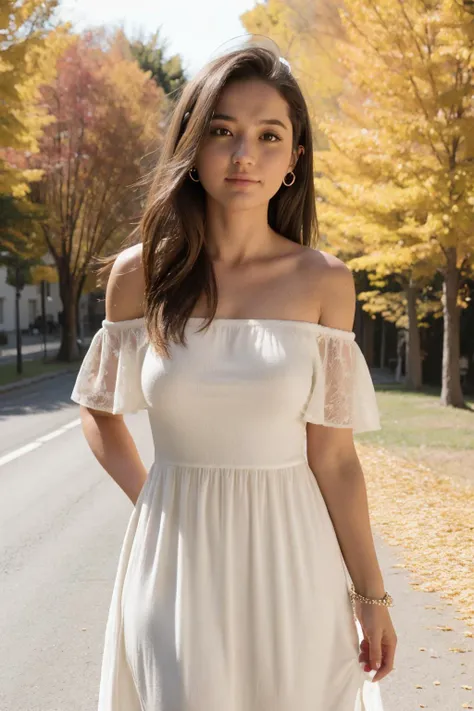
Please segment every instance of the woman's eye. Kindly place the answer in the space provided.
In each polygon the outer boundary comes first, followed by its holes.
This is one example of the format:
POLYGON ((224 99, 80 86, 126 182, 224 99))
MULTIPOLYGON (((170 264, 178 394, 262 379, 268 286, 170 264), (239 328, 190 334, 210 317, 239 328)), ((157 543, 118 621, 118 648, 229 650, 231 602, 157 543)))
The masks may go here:
POLYGON ((266 132, 268 133, 262 134, 268 136, 272 136, 277 140, 275 141, 270 141, 273 142, 279 141, 281 140, 280 137, 275 134, 271 132, 266 132))
POLYGON ((228 128, 212 128, 211 130, 211 134, 214 136, 222 136, 223 134, 217 132, 220 131, 229 131, 230 134, 230 132, 228 128))

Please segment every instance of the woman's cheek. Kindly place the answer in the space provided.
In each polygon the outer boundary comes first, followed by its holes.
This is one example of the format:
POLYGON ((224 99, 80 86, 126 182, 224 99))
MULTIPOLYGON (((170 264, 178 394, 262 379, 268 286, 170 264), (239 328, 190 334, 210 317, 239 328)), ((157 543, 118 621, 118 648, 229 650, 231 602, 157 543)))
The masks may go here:
POLYGON ((214 147, 202 150, 196 162, 196 166, 199 174, 206 175, 204 173, 215 174, 215 172, 220 170, 225 172, 229 157, 226 151, 221 148, 214 147))

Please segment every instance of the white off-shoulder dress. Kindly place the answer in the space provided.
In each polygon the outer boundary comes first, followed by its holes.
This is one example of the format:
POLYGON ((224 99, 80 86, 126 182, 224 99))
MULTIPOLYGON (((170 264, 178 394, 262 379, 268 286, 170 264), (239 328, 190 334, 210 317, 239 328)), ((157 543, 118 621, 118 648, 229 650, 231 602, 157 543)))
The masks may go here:
POLYGON ((383 711, 379 685, 358 659, 362 631, 353 614, 349 593, 350 580, 331 519, 306 454, 306 422, 361 432, 381 428, 374 390, 367 364, 352 332, 303 321, 271 319, 215 319, 207 331, 197 332, 205 319, 193 316, 186 324, 187 347, 171 343, 171 359, 159 356, 149 342, 144 318, 119 322, 103 321, 83 361, 71 398, 78 403, 117 414, 147 409, 156 455, 128 523, 119 560, 106 629, 99 696, 99 711, 383 711))

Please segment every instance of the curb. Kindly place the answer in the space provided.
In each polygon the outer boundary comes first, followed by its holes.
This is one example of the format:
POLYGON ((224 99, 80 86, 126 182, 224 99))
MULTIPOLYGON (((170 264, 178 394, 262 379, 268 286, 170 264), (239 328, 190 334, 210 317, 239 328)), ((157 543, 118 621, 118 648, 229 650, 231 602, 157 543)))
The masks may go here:
POLYGON ((76 372, 79 370, 79 366, 69 368, 65 368, 51 373, 47 373, 31 377, 22 379, 0 386, 0 394, 32 384, 56 377, 66 373, 76 372))

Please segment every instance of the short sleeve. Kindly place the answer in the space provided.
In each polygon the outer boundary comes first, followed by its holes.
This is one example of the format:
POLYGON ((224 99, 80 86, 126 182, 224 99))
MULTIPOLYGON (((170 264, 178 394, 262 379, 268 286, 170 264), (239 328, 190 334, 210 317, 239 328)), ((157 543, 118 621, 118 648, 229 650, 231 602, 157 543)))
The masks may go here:
POLYGON ((115 322, 103 320, 101 328, 96 332, 84 357, 70 398, 77 403, 95 409, 117 414, 131 413, 148 407, 142 390, 141 374, 144 357, 147 349, 148 341, 144 317, 135 319, 115 322))
POLYGON ((351 428, 356 433, 381 429, 379 414, 374 387, 366 360, 355 339, 355 333, 327 327, 320 327, 313 340, 313 380, 310 394, 303 415, 305 421, 330 427, 351 428))

